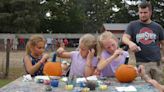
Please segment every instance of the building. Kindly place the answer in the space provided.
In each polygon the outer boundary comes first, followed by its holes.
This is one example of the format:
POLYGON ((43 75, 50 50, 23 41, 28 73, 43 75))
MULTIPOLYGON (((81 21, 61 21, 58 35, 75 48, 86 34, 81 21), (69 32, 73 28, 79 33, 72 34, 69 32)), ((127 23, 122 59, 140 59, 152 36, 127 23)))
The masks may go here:
POLYGON ((105 23, 101 26, 103 27, 99 30, 102 32, 106 31, 110 31, 118 37, 116 38, 120 39, 122 36, 128 25, 128 23, 105 23))

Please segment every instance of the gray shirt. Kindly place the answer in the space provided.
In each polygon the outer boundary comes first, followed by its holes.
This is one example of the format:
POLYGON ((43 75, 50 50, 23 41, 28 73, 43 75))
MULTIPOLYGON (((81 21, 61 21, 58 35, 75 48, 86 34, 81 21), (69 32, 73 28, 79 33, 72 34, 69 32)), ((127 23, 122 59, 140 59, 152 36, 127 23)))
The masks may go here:
POLYGON ((159 42, 162 40, 164 40, 164 29, 157 23, 152 21, 150 24, 145 24, 141 22, 139 20, 133 21, 128 25, 128 26, 126 31, 124 32, 130 35, 132 39, 131 40, 139 46, 140 46, 141 50, 141 51, 135 53, 136 59, 136 61, 146 62, 155 61, 160 61, 161 57, 160 51, 160 47, 159 42))

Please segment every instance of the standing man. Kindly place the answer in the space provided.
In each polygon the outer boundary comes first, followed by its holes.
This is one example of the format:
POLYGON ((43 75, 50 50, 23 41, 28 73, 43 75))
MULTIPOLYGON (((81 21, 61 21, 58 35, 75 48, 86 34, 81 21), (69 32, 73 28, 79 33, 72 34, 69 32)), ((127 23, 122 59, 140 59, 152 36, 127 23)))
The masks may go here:
POLYGON ((139 20, 134 21, 130 22, 127 28, 127 29, 124 34, 122 39, 124 43, 128 45, 130 50, 135 53, 136 61, 137 64, 140 64, 145 65, 146 71, 149 76, 154 79, 155 79, 160 82, 162 81, 162 69, 160 68, 161 56, 159 42, 161 45, 164 53, 164 30, 161 25, 151 20, 152 11, 152 7, 150 3, 151 2, 143 2, 139 4, 138 7, 139 20))

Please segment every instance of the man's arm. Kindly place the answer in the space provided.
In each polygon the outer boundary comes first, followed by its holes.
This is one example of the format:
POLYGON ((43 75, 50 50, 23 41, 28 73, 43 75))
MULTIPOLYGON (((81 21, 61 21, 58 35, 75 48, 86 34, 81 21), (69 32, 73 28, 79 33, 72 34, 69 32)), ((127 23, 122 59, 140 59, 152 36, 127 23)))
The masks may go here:
POLYGON ((122 39, 123 43, 127 44, 128 46, 130 44, 131 40, 130 41, 131 37, 131 36, 125 33, 124 32, 122 39))
POLYGON ((160 42, 162 49, 162 60, 164 63, 164 40, 160 41, 160 42))
POLYGON ((122 39, 123 43, 127 44, 129 47, 131 51, 135 52, 139 51, 139 49, 137 45, 132 41, 130 40, 131 38, 131 36, 125 33, 124 32, 122 39))

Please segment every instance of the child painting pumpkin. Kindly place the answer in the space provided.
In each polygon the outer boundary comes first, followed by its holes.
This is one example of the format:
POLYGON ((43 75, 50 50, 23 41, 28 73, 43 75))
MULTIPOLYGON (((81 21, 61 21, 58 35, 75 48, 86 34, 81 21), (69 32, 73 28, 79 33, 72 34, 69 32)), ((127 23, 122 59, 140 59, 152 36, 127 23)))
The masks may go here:
POLYGON ((127 51, 124 51, 118 47, 118 40, 111 32, 107 31, 104 32, 100 35, 98 39, 99 47, 98 53, 99 53, 100 60, 99 62, 96 70, 100 72, 100 76, 105 77, 114 77, 115 75, 115 71, 119 65, 124 64, 127 56, 129 55, 127 51))
POLYGON ((35 35, 31 36, 27 43, 26 48, 26 53, 23 59, 23 62, 25 67, 26 73, 32 75, 32 76, 43 75, 43 70, 44 64, 47 60, 49 57, 49 55, 47 54, 43 54, 43 53, 45 50, 45 45, 46 41, 45 40, 42 36, 38 35, 35 35))

